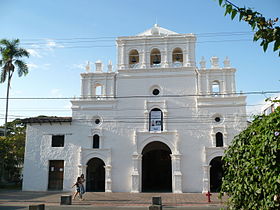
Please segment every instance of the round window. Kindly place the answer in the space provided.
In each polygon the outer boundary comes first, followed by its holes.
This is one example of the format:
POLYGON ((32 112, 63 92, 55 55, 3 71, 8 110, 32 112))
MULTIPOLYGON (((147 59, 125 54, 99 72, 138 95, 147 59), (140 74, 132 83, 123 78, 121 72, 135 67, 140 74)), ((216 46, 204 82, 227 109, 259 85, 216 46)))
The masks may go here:
POLYGON ((221 120, 221 118, 219 117, 215 117, 215 122, 220 122, 221 120))
POLYGON ((152 92, 153 95, 159 95, 160 91, 158 89, 154 89, 152 92))
POLYGON ((95 124, 100 124, 101 120, 100 122, 100 119, 95 119, 95 124))

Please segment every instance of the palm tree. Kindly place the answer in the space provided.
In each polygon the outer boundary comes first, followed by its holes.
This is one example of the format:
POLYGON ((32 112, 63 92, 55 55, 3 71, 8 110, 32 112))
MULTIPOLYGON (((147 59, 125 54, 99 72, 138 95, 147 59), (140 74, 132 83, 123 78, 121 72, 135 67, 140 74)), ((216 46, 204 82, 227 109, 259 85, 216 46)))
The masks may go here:
POLYGON ((6 137, 7 133, 7 125, 8 107, 9 91, 12 77, 15 69, 17 69, 18 75, 20 78, 23 74, 24 75, 28 74, 28 67, 26 63, 24 61, 20 60, 20 58, 25 57, 29 57, 29 55, 28 51, 22 48, 19 48, 19 39, 11 40, 4 39, 0 40, 0 51, 2 58, 0 61, 1 75, 0 82, 3 83, 7 80, 7 87, 6 104, 6 108, 4 130, 4 134, 6 137))

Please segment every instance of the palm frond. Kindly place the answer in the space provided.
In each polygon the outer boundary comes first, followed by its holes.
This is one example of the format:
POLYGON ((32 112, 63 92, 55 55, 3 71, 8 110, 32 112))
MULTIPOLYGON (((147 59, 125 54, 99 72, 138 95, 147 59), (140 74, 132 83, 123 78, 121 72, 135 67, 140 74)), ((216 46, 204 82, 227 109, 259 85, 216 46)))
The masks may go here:
POLYGON ((7 75, 7 72, 3 66, 1 73, 0 82, 0 83, 4 83, 6 79, 7 75))
POLYGON ((18 48, 15 54, 14 53, 14 57, 29 57, 29 52, 26 50, 22 48, 18 48))
POLYGON ((10 41, 6 39, 1 39, 0 41, 0 45, 9 46, 10 45, 10 41))
POLYGON ((21 60, 17 60, 16 59, 15 64, 18 68, 17 67, 18 71, 18 75, 20 78, 23 74, 24 75, 28 74, 28 67, 26 63, 23 61, 21 60))

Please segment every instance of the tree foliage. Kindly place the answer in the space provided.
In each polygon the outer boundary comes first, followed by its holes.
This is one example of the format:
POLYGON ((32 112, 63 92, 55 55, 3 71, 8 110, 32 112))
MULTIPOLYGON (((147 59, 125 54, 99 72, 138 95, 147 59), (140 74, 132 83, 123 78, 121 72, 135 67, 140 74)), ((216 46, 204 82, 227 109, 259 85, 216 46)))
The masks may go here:
POLYGON ((26 126, 18 119, 15 120, 7 123, 7 135, 5 138, 4 136, 0 137, 0 172, 1 180, 12 181, 17 181, 18 177, 20 174, 20 170, 21 170, 24 158, 25 138, 25 134, 26 126))
POLYGON ((221 194, 225 193, 229 195, 228 204, 228 209, 244 209, 259 210, 280 209, 279 199, 280 197, 280 106, 274 112, 267 116, 264 115, 256 117, 249 127, 234 138, 232 144, 225 153, 223 158, 224 164, 224 173, 221 194))
POLYGON ((2 57, 0 60, 1 75, 0 76, 0 83, 4 83, 7 79, 7 86, 6 103, 5 122, 4 133, 5 137, 7 133, 7 126, 6 128, 7 123, 9 94, 10 86, 12 77, 15 70, 17 70, 19 78, 20 76, 28 74, 28 68, 27 64, 20 58, 26 57, 30 57, 28 51, 24 49, 19 47, 19 43, 20 43, 19 39, 11 40, 3 39, 1 40, 0 41, 0 52, 2 57))
POLYGON ((278 18, 272 19, 267 19, 260 13, 256 11, 254 11, 250 8, 246 8, 246 7, 241 8, 235 5, 229 1, 227 0, 219 0, 219 5, 225 7, 225 15, 230 15, 232 20, 233 19, 235 18, 238 13, 239 15, 239 21, 244 21, 248 23, 251 27, 255 31, 253 40, 256 41, 260 40, 261 41, 260 45, 262 46, 264 51, 266 51, 268 47, 268 46, 271 42, 273 45, 273 51, 278 51, 280 57, 280 27, 275 25, 278 21, 278 18))

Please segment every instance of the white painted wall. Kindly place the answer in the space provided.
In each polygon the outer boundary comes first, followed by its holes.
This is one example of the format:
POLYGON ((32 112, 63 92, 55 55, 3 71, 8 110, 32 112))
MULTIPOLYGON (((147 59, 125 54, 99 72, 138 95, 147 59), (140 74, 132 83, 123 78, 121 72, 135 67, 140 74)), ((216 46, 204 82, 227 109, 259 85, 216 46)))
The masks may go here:
POLYGON ((173 187, 174 192, 200 192, 208 190, 209 172, 205 173, 204 169, 215 156, 222 155, 225 148, 214 148, 213 143, 213 135, 219 131, 225 134, 224 139, 225 145, 229 145, 233 137, 246 127, 245 96, 235 95, 235 69, 217 67, 209 69, 198 69, 195 65, 195 36, 191 34, 163 34, 158 36, 152 35, 148 40, 146 35, 131 37, 121 37, 117 39, 118 49, 119 68, 117 72, 108 73, 100 72, 94 73, 90 72, 82 74, 81 99, 72 100, 72 123, 58 123, 28 124, 27 131, 24 170, 23 190, 46 191, 48 184, 48 166, 49 160, 65 160, 63 191, 69 191, 77 176, 82 173, 86 174, 86 164, 91 158, 98 157, 103 160, 106 166, 106 191, 121 192, 141 192, 141 153, 145 145, 155 140, 163 142, 169 146, 174 156, 172 161, 173 167, 173 181, 180 184, 173 187), (149 111, 153 108, 160 108, 164 114, 164 132, 156 133, 147 131, 149 111), (163 61, 169 64, 159 68, 150 68, 148 64, 150 49, 156 47, 161 49, 165 56, 163 61), (184 53, 184 66, 175 68, 171 67, 170 56, 174 47, 181 47, 184 53), (128 65, 128 52, 134 48, 138 48, 140 56, 141 68, 131 70, 128 65), (65 134, 65 146, 61 148, 51 148, 51 135, 65 134), (220 91, 229 95, 214 96, 206 95, 211 93, 211 83, 214 79, 221 81, 220 91), (95 98, 94 87, 97 83, 103 85, 103 96, 109 96, 112 98, 95 98), (93 134, 99 134, 101 138, 100 149, 92 149, 92 138, 93 134), (159 96, 153 96, 152 91, 155 86, 161 90, 159 96), (214 116, 218 114, 222 117, 222 121, 217 124, 214 120, 214 116), (186 97, 160 97, 163 95, 186 95, 186 97), (97 125, 93 122, 98 116, 101 120, 101 124, 97 125), (150 96, 136 98, 133 96, 150 96))

